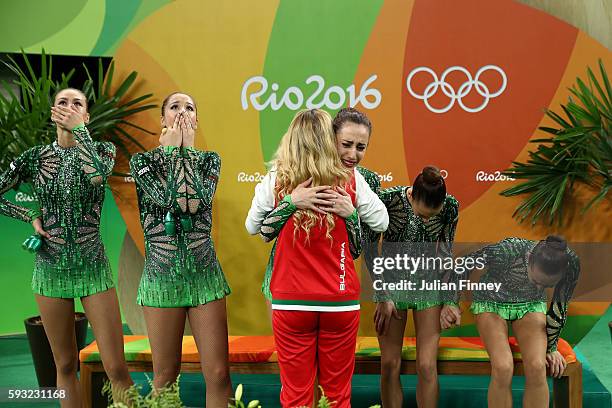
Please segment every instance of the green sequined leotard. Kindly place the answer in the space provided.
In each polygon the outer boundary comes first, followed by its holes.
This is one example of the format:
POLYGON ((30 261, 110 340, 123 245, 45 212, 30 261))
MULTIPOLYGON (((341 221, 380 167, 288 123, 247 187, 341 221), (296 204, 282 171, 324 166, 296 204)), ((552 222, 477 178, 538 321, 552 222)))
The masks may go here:
POLYGON ((151 151, 134 155, 130 162, 131 173, 135 180, 140 211, 140 217, 145 239, 145 265, 138 291, 137 302, 141 305, 155 307, 192 307, 225 297, 231 292, 218 261, 211 236, 212 220, 212 203, 220 172, 220 159, 217 153, 199 151, 193 148, 159 147, 151 151), (167 223, 174 225, 168 232, 167 223))
MULTIPOLYGON (((360 223, 360 228, 356 228, 355 223, 359 219, 350 217, 346 219, 346 225, 349 239, 350 250, 354 260, 358 257, 361 252, 363 242, 372 242, 378 238, 379 234, 374 232, 364 223, 360 223)), ((289 206, 281 202, 273 211, 275 217, 271 218, 275 221, 272 225, 267 225, 268 228, 261 232, 268 240, 272 240, 279 234, 282 227, 293 213, 296 209, 295 206, 289 206)), ((261 290, 265 298, 271 301, 272 297, 270 290, 270 284, 276 247, 276 241, 275 241, 270 254, 269 260, 267 264, 261 290)), ((364 178, 374 193, 378 194, 380 190, 380 181, 378 175, 366 168, 358 166, 357 169, 364 178)))
MULTIPOLYGON (((383 235, 383 249, 385 248, 384 242, 393 243, 401 243, 402 252, 417 257, 424 251, 431 250, 434 246, 421 243, 439 243, 436 254, 429 255, 443 257, 452 256, 452 246, 458 221, 459 203, 452 195, 447 195, 440 213, 430 218, 426 224, 419 216, 415 215, 407 196, 408 186, 396 186, 380 191, 380 197, 387 208, 389 215, 389 227, 383 235)), ((413 291, 403 291, 392 294, 381 291, 375 291, 374 300, 378 302, 388 300, 394 300, 398 309, 412 309, 421 310, 445 303, 454 303, 450 296, 433 292, 413 291)), ((403 278, 414 283, 419 287, 422 280, 432 280, 431 273, 436 272, 431 270, 422 270, 412 274, 407 273, 403 278)), ((382 254, 386 256, 393 257, 399 248, 393 247, 393 254, 382 254)), ((441 279, 446 272, 439 271, 441 279)))
POLYGON ((520 238, 507 238, 497 243, 485 247, 467 256, 475 258, 480 257, 484 258, 487 270, 478 282, 502 283, 499 291, 473 291, 472 312, 476 314, 484 312, 493 312, 509 320, 514 320, 520 318, 529 312, 541 312, 547 314, 546 325, 548 339, 547 352, 555 351, 560 333, 566 322, 568 304, 578 280, 580 269, 579 257, 570 249, 566 249, 570 257, 568 270, 563 278, 555 287, 551 304, 546 313, 546 294, 544 289, 539 289, 529 281, 527 269, 528 255, 538 242, 520 238))
POLYGON ((29 223, 36 218, 42 217, 43 229, 52 237, 43 239, 43 244, 37 252, 32 282, 33 292, 47 297, 73 298, 91 295, 113 287, 111 272, 99 231, 101 211, 105 195, 105 182, 114 165, 115 149, 113 144, 106 142, 93 142, 86 128, 82 126, 74 129, 73 133, 78 143, 75 147, 64 148, 55 143, 29 149, 11 163, 9 168, 0 177, 0 195, 24 182, 31 182, 38 201, 39 210, 30 210, 13 204, 0 197, 0 213, 29 223))

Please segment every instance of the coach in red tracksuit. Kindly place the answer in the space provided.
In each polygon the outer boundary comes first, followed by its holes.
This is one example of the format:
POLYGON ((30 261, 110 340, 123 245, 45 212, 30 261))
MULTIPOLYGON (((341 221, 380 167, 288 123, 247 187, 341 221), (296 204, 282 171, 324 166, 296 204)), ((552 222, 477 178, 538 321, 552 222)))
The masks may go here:
POLYGON ((360 239, 359 226, 360 219, 376 231, 387 230, 388 216, 384 205, 370 188, 359 172, 343 167, 338 155, 330 115, 323 111, 314 109, 298 113, 292 122, 277 151, 273 169, 255 189, 255 196, 246 221, 247 230, 252 234, 256 234, 279 223, 284 223, 277 240, 271 285, 274 335, 278 354, 282 386, 280 399, 283 407, 311 406, 316 377, 328 398, 339 408, 350 406, 351 382, 359 317, 360 284, 355 269, 351 250, 360 239), (291 191, 304 182, 321 187, 316 194, 320 199, 318 207, 308 210, 298 210, 291 200, 291 191), (315 162, 317 169, 311 168, 315 162))

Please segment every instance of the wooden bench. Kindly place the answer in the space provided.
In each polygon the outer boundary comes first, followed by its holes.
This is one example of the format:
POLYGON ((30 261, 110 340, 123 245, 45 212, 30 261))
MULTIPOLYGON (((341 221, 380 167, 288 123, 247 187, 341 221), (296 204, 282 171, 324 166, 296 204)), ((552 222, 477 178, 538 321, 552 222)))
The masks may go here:
MULTIPOLYGON (((490 366, 488 356, 480 338, 476 337, 441 337, 438 359, 438 373, 442 375, 490 375, 490 366)), ((230 364, 231 373, 248 374, 277 374, 279 370, 272 336, 229 336, 230 364)), ((559 350, 566 360, 568 364, 562 378, 553 380, 553 403, 555 408, 582 408, 582 367, 570 345, 561 339, 559 343, 559 350)), ((80 352, 80 366, 82 394, 87 407, 105 406, 99 395, 102 382, 106 379, 95 341, 80 352)), ((148 339, 144 336, 125 336, 125 344, 124 348, 129 371, 134 372, 152 372, 153 370, 148 339)), ((377 339, 373 337, 361 337, 357 340, 355 374, 380 374, 380 358, 377 339)), ((193 336, 184 336, 181 372, 194 373, 202 372, 193 336)), ((415 351, 415 338, 405 338, 402 356, 401 374, 416 374, 415 351)), ((515 375, 525 375, 515 339, 511 337, 510 344, 515 360, 514 371, 515 375)))

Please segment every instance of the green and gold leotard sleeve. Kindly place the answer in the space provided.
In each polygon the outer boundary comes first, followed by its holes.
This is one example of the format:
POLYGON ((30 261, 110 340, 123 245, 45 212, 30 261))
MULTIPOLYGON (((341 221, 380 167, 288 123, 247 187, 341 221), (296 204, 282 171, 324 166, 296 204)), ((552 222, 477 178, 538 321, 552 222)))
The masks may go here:
POLYGON ((113 168, 116 152, 115 146, 111 143, 105 142, 99 143, 95 143, 92 139, 87 128, 83 125, 75 127, 72 132, 78 143, 82 170, 88 176, 91 183, 95 185, 104 184, 111 173, 113 168))
POLYGON ((178 201, 178 188, 181 178, 184 179, 184 173, 179 161, 180 149, 174 146, 157 148, 149 153, 138 153, 133 155, 130 161, 130 167, 131 173, 137 185, 143 193, 151 202, 168 211, 175 210, 178 212, 183 211, 178 201))
POLYGON ((218 154, 210 151, 200 152, 193 148, 188 147, 182 149, 180 163, 184 170, 184 177, 179 178, 178 193, 179 197, 184 193, 185 200, 179 198, 179 205, 182 211, 194 214, 201 208, 206 209, 211 208, 213 199, 219 179, 221 165, 221 161, 218 154))
POLYGON ((569 302, 577 283, 580 272, 580 263, 577 255, 573 251, 569 250, 570 259, 568 271, 562 280, 555 287, 552 300, 547 313, 546 321, 547 343, 547 352, 551 352, 556 351, 559 337, 561 332, 567 321, 567 311, 569 302))

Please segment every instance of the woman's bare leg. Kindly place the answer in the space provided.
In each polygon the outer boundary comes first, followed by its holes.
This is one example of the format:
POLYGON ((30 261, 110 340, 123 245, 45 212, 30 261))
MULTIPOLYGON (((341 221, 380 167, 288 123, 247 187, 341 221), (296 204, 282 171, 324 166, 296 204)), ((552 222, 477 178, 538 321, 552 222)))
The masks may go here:
POLYGON ((155 389, 163 388, 174 383, 180 372, 182 345, 185 324, 185 320, 187 312, 186 308, 157 308, 144 306, 143 309, 152 355, 154 375, 153 385, 155 389))
POLYGON ((82 304, 93 331, 100 352, 100 356, 106 373, 112 385, 113 393, 113 400, 116 402, 129 402, 123 400, 121 391, 127 390, 133 383, 128 371, 124 353, 123 332, 118 300, 115 289, 111 288, 103 292, 81 298, 82 304))
POLYGON ((206 407, 227 407, 232 391, 231 379, 229 372, 228 339, 226 308, 226 302, 224 298, 209 303, 188 309, 188 317, 202 363, 202 370, 206 385, 206 407))
POLYGON ((382 405, 386 408, 401 408, 403 401, 403 392, 400 379, 401 357, 404 333, 407 319, 407 310, 398 310, 401 319, 391 318, 389 327, 386 334, 377 336, 381 353, 381 395, 382 405))
POLYGON ((491 378, 488 391, 488 407, 512 408, 512 398, 511 385, 514 365, 512 353, 508 341, 508 333, 507 322, 498 315, 494 313, 487 312, 476 315, 476 321, 478 330, 489 356, 491 364, 491 378))
POLYGON ((437 370, 437 362, 440 334, 441 329, 440 324, 440 315, 441 307, 438 306, 419 311, 413 310, 416 334, 416 363, 418 379, 417 388, 417 404, 419 408, 433 408, 437 407, 439 391, 439 386, 437 370))
POLYGON ((527 313, 524 317, 512 323, 512 327, 520 347, 525 375, 525 388, 523 400, 523 408, 531 408, 548 407, 549 401, 549 391, 546 379, 546 352, 547 346, 546 323, 546 316, 542 313, 527 313))
POLYGON ((39 295, 35 295, 39 308, 45 332, 50 344, 56 366, 57 378, 57 387, 66 391, 66 398, 61 400, 61 408, 80 408, 82 404, 80 389, 77 377, 78 351, 75 332, 74 299, 55 298, 39 295))

